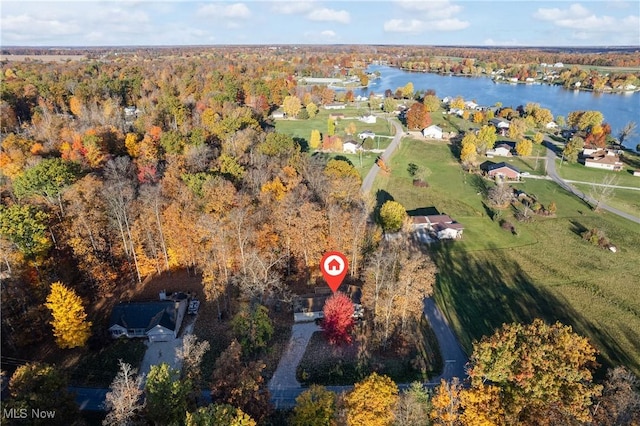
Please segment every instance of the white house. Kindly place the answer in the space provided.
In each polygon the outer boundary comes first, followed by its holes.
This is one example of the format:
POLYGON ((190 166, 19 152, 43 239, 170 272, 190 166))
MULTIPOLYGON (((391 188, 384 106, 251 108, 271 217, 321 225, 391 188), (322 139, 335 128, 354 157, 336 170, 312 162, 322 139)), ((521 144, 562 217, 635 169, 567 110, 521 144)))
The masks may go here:
POLYGON ((548 123, 544 126, 548 129, 557 129, 559 126, 553 121, 552 121, 548 123))
POLYGON ((283 109, 280 108, 272 112, 271 116, 275 119, 281 119, 285 117, 285 114, 283 109))
POLYGON ((511 152, 511 148, 509 145, 505 144, 500 144, 493 148, 494 149, 488 150, 487 149, 486 154, 488 157, 495 156, 499 156, 508 157, 512 156, 511 152))
POLYGON ((478 106, 478 104, 472 101, 466 101, 465 103, 464 101, 465 108, 472 110, 475 110, 478 106))
POLYGON ((603 169, 607 170, 616 171, 621 171, 623 168, 623 164, 620 160, 619 156, 611 151, 607 151, 606 155, 602 155, 594 154, 594 156, 585 158, 585 165, 586 167, 603 169))
POLYGON ((342 103, 329 103, 324 105, 324 108, 328 110, 339 109, 344 109, 346 108, 346 104, 342 103))
POLYGON ((412 229, 416 233, 419 240, 425 242, 430 242, 435 237, 440 240, 449 239, 458 239, 462 237, 464 226, 457 222, 447 215, 429 215, 425 216, 416 216, 412 217, 412 229))
POLYGON ((425 138, 439 139, 443 139, 443 129, 436 125, 431 125, 422 130, 422 133, 425 138))
POLYGON ((376 134, 373 132, 369 130, 367 130, 358 134, 358 137, 362 140, 369 138, 375 138, 376 134))
POLYGON ((377 117, 373 115, 367 115, 359 118, 359 120, 365 123, 370 124, 375 124, 377 120, 377 117))
POLYGON ((343 152, 355 154, 359 146, 352 142, 346 142, 344 143, 343 144, 343 152))

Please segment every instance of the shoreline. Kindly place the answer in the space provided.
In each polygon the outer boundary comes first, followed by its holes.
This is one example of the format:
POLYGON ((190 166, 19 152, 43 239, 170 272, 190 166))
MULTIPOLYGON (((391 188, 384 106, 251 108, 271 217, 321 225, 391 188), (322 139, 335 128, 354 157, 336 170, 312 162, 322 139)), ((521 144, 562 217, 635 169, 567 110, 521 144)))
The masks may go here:
POLYGON ((458 74, 450 72, 446 73, 425 71, 412 70, 401 67, 390 65, 386 65, 392 68, 396 68, 402 71, 413 73, 433 74, 441 76, 474 78, 488 78, 497 84, 510 84, 514 85, 518 84, 531 85, 538 85, 559 86, 568 91, 578 91, 595 93, 600 94, 631 95, 631 94, 640 93, 640 86, 633 90, 596 90, 589 88, 578 87, 572 88, 566 88, 563 84, 555 83, 550 83, 545 81, 535 80, 530 82, 524 81, 513 81, 497 79, 495 77, 484 74, 458 74))

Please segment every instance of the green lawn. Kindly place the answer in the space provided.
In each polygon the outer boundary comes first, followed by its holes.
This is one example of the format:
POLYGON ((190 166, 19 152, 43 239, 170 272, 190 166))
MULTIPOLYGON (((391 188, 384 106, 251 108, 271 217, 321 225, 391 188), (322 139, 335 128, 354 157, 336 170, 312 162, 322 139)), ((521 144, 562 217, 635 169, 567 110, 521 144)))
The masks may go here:
MULTIPOLYGON (((276 131, 283 133, 288 134, 295 138, 299 138, 305 141, 301 144, 309 151, 313 152, 308 146, 308 141, 312 130, 316 129, 326 133, 329 111, 321 110, 318 115, 312 119, 304 120, 276 120, 276 131)), ((336 128, 336 134, 341 136, 344 141, 353 138, 359 142, 357 134, 366 130, 372 130, 376 135, 387 136, 393 136, 395 128, 384 119, 379 117, 375 124, 368 124, 355 119, 346 118, 338 121, 336 128), (354 123, 357 130, 353 136, 347 136, 344 130, 350 123, 354 123)), ((371 168, 379 154, 379 153, 367 151, 361 154, 331 153, 319 153, 316 155, 324 155, 328 158, 345 158, 350 161, 359 172, 363 179, 371 168)), ((373 149, 378 150, 385 150, 393 140, 389 137, 376 137, 373 145, 373 149)), ((358 117, 363 113, 368 115, 368 110, 352 108, 348 108, 344 110, 331 111, 345 114, 345 117, 358 117)))
POLYGON ((450 215, 465 226, 463 239, 450 244, 432 245, 430 249, 439 269, 435 296, 468 352, 474 340, 491 333, 504 322, 528 322, 537 316, 552 321, 558 320, 572 325, 578 333, 588 336, 602 354, 601 361, 607 364, 624 363, 640 374, 640 300, 636 287, 640 280, 640 251, 640 234, 636 224, 608 213, 595 213, 580 200, 549 181, 532 179, 516 185, 528 193, 535 195, 544 206, 555 200, 558 210, 555 218, 537 217, 533 223, 517 223, 508 209, 503 215, 517 227, 517 237, 503 230, 491 220, 483 205, 482 192, 493 183, 462 172, 448 145, 434 142, 406 141, 391 161, 392 176, 378 176, 373 189, 379 202, 392 197, 410 210, 433 207, 450 215), (584 230, 596 226, 603 230, 620 251, 614 253, 588 245, 578 235, 584 230), (428 169, 429 189, 412 187, 406 167, 410 161, 428 169))
MULTIPOLYGON (((363 114, 368 114, 368 109, 348 108, 344 110, 333 110, 329 111, 321 109, 316 117, 305 120, 291 119, 281 119, 275 121, 277 131, 283 133, 306 140, 305 144, 307 147, 312 130, 317 129, 324 135, 327 131, 327 123, 330 113, 336 113, 344 114, 345 118, 337 120, 335 134, 341 136, 345 142, 349 137, 357 140, 357 134, 366 130, 373 131, 376 135, 389 136, 393 136, 395 128, 384 119, 378 117, 376 124, 368 124, 356 119, 363 114), (356 125, 356 131, 353 136, 346 136, 344 129, 352 123, 356 125)), ((383 148, 384 139, 380 141, 382 150, 383 148)))
MULTIPOLYGON (((607 204, 624 212, 640 217, 640 190, 618 189, 614 189, 610 198, 606 200, 606 204, 607 204)), ((571 184, 575 187, 586 194, 591 195, 593 188, 591 185, 579 184, 571 184)))
POLYGON ((640 166, 632 167, 639 160, 632 161, 635 156, 629 155, 629 159, 632 160, 631 164, 625 164, 623 171, 616 172, 585 167, 584 164, 563 162, 560 168, 560 161, 557 161, 556 168, 560 176, 565 179, 573 180, 591 183, 602 183, 605 178, 612 177, 614 180, 613 184, 620 186, 640 187, 640 177, 633 176, 633 171, 640 166))

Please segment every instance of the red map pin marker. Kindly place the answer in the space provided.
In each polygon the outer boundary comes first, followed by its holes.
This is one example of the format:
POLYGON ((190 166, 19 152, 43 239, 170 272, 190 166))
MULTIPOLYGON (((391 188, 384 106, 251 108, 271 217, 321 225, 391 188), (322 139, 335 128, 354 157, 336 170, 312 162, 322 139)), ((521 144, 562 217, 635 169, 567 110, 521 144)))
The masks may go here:
POLYGON ((323 257, 320 263, 321 271, 328 285, 334 293, 338 289, 345 277, 348 269, 348 261, 345 255, 336 251, 331 252, 327 252, 323 257))

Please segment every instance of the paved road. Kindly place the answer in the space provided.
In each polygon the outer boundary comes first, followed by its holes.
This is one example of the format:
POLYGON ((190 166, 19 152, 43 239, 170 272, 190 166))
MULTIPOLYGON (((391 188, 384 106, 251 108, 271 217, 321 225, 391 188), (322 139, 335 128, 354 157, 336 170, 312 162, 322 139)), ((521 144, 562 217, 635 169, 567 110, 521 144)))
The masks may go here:
MULTIPOLYGON (((553 143, 549 140, 545 140, 545 145, 547 149, 547 173, 551 179, 557 183, 561 187, 577 196, 590 205, 594 206, 598 204, 597 200, 585 194, 568 183, 559 176, 556 170, 556 166, 555 161, 557 157, 556 152, 551 148, 553 143)), ((602 209, 637 223, 640 223, 640 218, 624 212, 603 203, 599 203, 599 207, 602 209)))
MULTIPOLYGON (((400 142, 404 134, 404 131, 400 123, 395 120, 387 118, 390 123, 394 125, 396 131, 392 141, 385 151, 381 154, 381 158, 387 163, 391 155, 399 145, 400 142)), ((373 183, 377 174, 380 169, 377 164, 374 164, 366 176, 362 183, 361 190, 362 193, 366 193, 370 192, 373 183)))
POLYGON ((457 377, 462 380, 467 376, 465 367, 468 361, 468 358, 463 350, 451 328, 446 318, 436 304, 432 297, 424 300, 424 314, 427 319, 437 338, 440 349, 443 362, 443 371, 441 375, 432 380, 433 383, 439 383, 441 378, 450 381, 453 377, 457 377))

